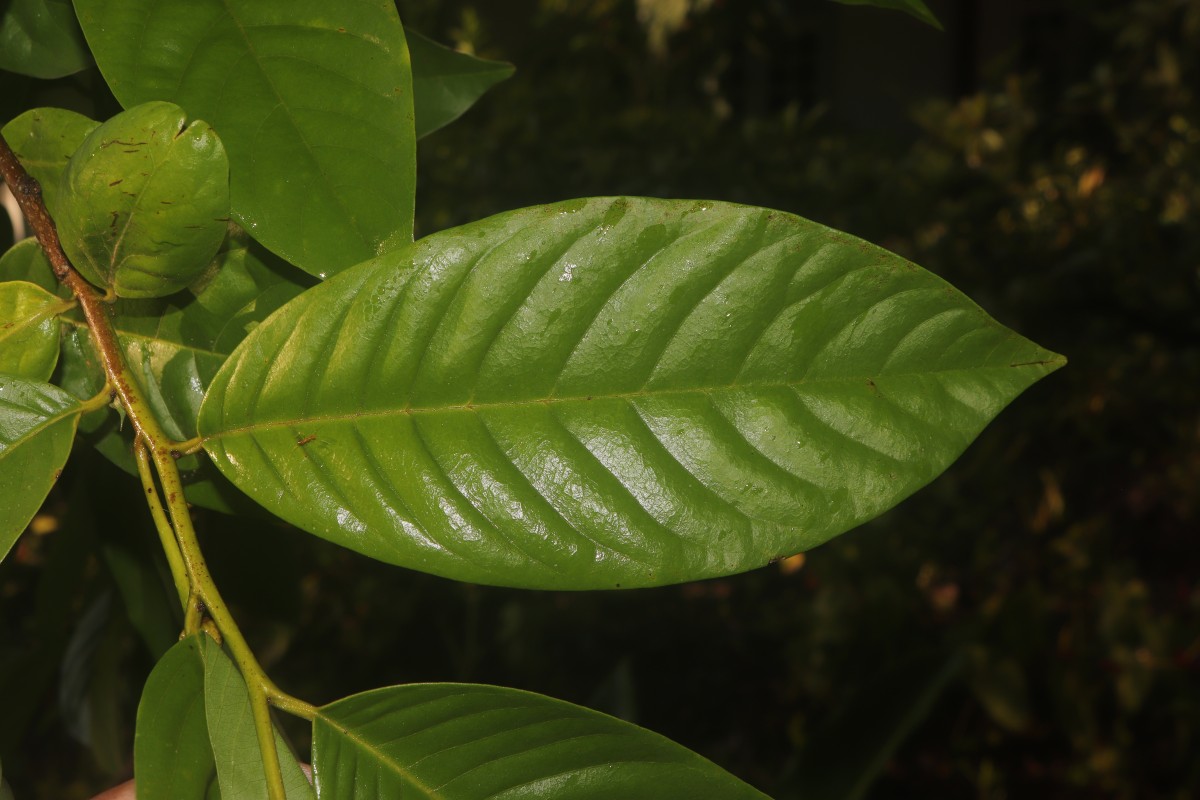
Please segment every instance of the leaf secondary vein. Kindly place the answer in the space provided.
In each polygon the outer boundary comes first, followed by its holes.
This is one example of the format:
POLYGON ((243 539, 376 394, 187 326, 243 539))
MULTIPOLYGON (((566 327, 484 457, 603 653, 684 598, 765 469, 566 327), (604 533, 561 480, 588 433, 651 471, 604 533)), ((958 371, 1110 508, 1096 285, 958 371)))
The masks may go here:
POLYGON ((446 800, 445 796, 428 786, 415 775, 390 758, 371 742, 364 739, 318 709, 313 722, 323 722, 341 737, 375 757, 378 763, 388 767, 403 780, 407 781, 412 787, 422 792, 431 800, 446 800))

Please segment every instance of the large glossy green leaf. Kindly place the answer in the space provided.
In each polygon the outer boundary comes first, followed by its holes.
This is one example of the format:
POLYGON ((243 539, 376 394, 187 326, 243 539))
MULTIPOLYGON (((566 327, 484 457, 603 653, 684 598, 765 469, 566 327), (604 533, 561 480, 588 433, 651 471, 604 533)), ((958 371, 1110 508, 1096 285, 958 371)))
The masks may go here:
POLYGON ((134 768, 139 800, 204 800, 208 788, 216 773, 206 720, 204 684, 205 667, 200 636, 190 636, 178 642, 160 659, 146 682, 138 709, 134 748, 134 768))
POLYGON ((52 373, 59 354, 59 323, 57 315, 69 308, 71 304, 33 283, 22 281, 0 282, 0 374, 36 381, 47 381, 52 373))
MULTIPOLYGON (((210 269, 192 288, 191 293, 155 300, 121 300, 114 303, 112 320, 130 366, 145 391, 147 401, 169 436, 182 441, 196 436, 196 419, 203 394, 219 367, 245 335, 280 306, 301 293, 313 281, 239 233, 232 236, 210 269)), ((103 386, 104 376, 82 319, 71 316, 63 341, 60 384, 80 398, 94 395, 103 386)), ((241 496, 211 466, 203 455, 179 459, 189 502, 223 511, 237 510, 241 496)), ((80 430, 110 459, 131 473, 136 471, 131 455, 132 429, 111 414, 84 418, 80 430)), ((39 253, 40 262, 27 270, 35 274, 48 273, 49 265, 39 253)))
POLYGON ((0 561, 7 554, 52 487, 68 457, 80 414, 80 402, 63 390, 48 384, 30 382, 0 375, 0 499, 0 561))
POLYGON ((443 46, 412 30, 407 30, 406 35, 412 63, 416 135, 420 138, 452 122, 464 113, 489 88, 512 75, 515 69, 511 64, 481 59, 443 46))
POLYGON ((23 113, 4 126, 0 132, 13 149, 24 167, 40 183, 44 200, 52 216, 57 218, 59 181, 71 157, 86 138, 98 127, 99 123, 75 112, 57 108, 37 108, 23 113))
POLYGON ((205 448, 232 481, 275 513, 305 529, 379 559, 468 581, 529 587, 586 588, 656 585, 738 572, 811 547, 886 510, 939 474, 1014 396, 1064 361, 1001 326, 942 280, 877 247, 788 214, 730 204, 619 198, 582 200, 512 212, 428 237, 410 248, 361 265, 299 297, 252 333, 213 381, 199 416, 205 448))
MULTIPOLYGON (((204 664, 204 700, 209 737, 215 761, 221 795, 224 800, 267 800, 263 763, 255 731, 247 687, 233 663, 209 636, 200 636, 200 651, 204 664)), ((314 799, 313 788, 283 739, 276 733, 276 746, 281 765, 287 796, 291 800, 314 799)))
POLYGON ((689 800, 732 800, 736 798, 763 800, 764 795, 698 755, 650 731, 588 709, 532 693, 488 686, 459 684, 430 684, 389 687, 342 699, 320 709, 313 723, 313 762, 318 798, 333 800, 384 800, 390 798, 421 798, 441 800, 689 800))
POLYGON ((322 277, 375 255, 380 244, 391 237, 411 240, 415 181, 415 142, 411 75, 405 37, 392 0, 367 0, 332 4, 324 0, 80 0, 76 4, 82 26, 101 70, 118 100, 127 107, 155 99, 178 102, 191 116, 209 121, 219 132, 230 158, 233 215, 254 237, 293 264, 322 277))
POLYGON ((864 5, 887 9, 902 11, 940 30, 944 29, 942 25, 923 0, 833 0, 846 5, 864 5))
POLYGON ((223 145, 209 124, 197 120, 188 125, 183 108, 167 102, 149 102, 122 112, 90 133, 75 153, 61 179, 60 202, 56 220, 62 246, 76 268, 93 284, 113 289, 118 296, 133 298, 160 297, 182 290, 209 265, 226 236, 229 208, 229 166, 223 145))
POLYGON ((0 69, 41 78, 57 78, 77 72, 87 67, 91 60, 69 0, 6 0, 0 7, 0 69))

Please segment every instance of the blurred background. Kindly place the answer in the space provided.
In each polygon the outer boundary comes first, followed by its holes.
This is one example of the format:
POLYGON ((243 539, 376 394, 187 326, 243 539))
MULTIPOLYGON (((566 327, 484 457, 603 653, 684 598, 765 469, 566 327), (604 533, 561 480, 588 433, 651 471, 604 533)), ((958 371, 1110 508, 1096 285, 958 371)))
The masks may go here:
MULTIPOLYGON (((700 752, 780 800, 792 798, 1200 798, 1200 98, 1200 0, 930 0, 944 33, 900 13, 808 0, 400 0, 405 24, 467 52, 514 63, 518 70, 455 124, 421 142, 417 224, 421 235, 515 207, 585 195, 626 194, 729 200, 788 210, 884 245, 948 279, 1003 322, 1071 360, 1008 408, 942 478, 879 520, 804 555, 731 579, 620 593, 540 593, 463 585, 375 563, 266 519, 200 514, 199 525, 214 572, 267 668, 286 691, 318 703, 384 684, 431 680, 475 681, 524 688, 591 706, 642 724, 700 752)), ((129 776, 133 718, 144 676, 179 631, 136 483, 79 447, 52 498, 0 570, 0 758, 17 798, 81 798, 129 776)), ((64 105, 102 118, 116 110, 92 99, 100 78, 89 72, 51 83, 4 76, 3 119, 33 105, 64 105)), ((306 732, 288 728, 302 753, 306 732)))

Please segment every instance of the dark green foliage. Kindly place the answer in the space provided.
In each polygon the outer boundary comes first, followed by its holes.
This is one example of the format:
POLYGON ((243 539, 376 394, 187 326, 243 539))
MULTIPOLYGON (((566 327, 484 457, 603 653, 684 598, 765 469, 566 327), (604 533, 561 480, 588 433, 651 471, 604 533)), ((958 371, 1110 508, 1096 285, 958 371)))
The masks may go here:
MULTIPOLYGON (((522 76, 422 145, 417 224, 420 235, 508 208, 592 193, 710 196, 790 210, 884 244, 954 282, 1003 321, 1073 358, 1055 385, 1013 405, 1001 430, 986 432, 955 469, 914 500, 861 532, 774 567, 736 578, 622 594, 543 594, 456 584, 376 564, 267 523, 197 512, 214 570, 282 686, 321 703, 389 682, 456 679, 529 688, 626 717, 697 750, 777 797, 811 797, 814 784, 860 790, 834 773, 842 765, 880 777, 868 796, 1191 797, 1200 790, 1193 754, 1200 737, 1194 544, 1200 465, 1194 386, 1200 384, 1196 212, 1200 204, 1200 111, 1195 96, 1200 9, 1177 1, 1068 3, 1061 48, 1018 55, 1018 41, 975 93, 915 109, 916 128, 867 137, 845 131, 814 102, 757 103, 752 81, 719 69, 723 56, 735 63, 770 29, 806 28, 800 16, 773 7, 756 15, 728 2, 692 13, 691 25, 668 39, 670 61, 646 54, 631 4, 596 1, 557 9, 532 3, 491 17, 485 5, 414 3, 404 20, 440 40, 462 40, 487 57, 518 62, 522 76)), ((129 765, 101 763, 57 738, 51 694, 65 627, 111 578, 94 545, 65 528, 53 537, 27 537, 1 569, 4 641, 29 641, 37 609, 36 644, 4 652, 4 689, 6 717, 22 734, 5 731, 0 756, 19 796, 86 797, 129 765), (36 588, 87 573, 75 592, 36 588)), ((96 704, 102 722, 131 740, 131 712, 149 664, 127 629, 103 628, 127 667, 113 694, 124 717, 96 704)), ((47 511, 86 506, 69 475, 47 511)))

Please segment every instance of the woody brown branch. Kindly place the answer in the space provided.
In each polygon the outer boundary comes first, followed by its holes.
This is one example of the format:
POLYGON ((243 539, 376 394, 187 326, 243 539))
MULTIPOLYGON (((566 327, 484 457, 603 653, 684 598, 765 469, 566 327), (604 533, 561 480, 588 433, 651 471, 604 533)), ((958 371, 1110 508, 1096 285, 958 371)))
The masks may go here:
POLYGON ((109 315, 108 306, 94 288, 72 266, 62 247, 56 226, 44 202, 40 184, 24 167, 4 137, 0 134, 0 172, 12 192, 46 256, 57 279, 73 292, 82 310, 109 384, 121 400, 137 433, 153 452, 172 443, 149 412, 137 386, 133 383, 109 315))

